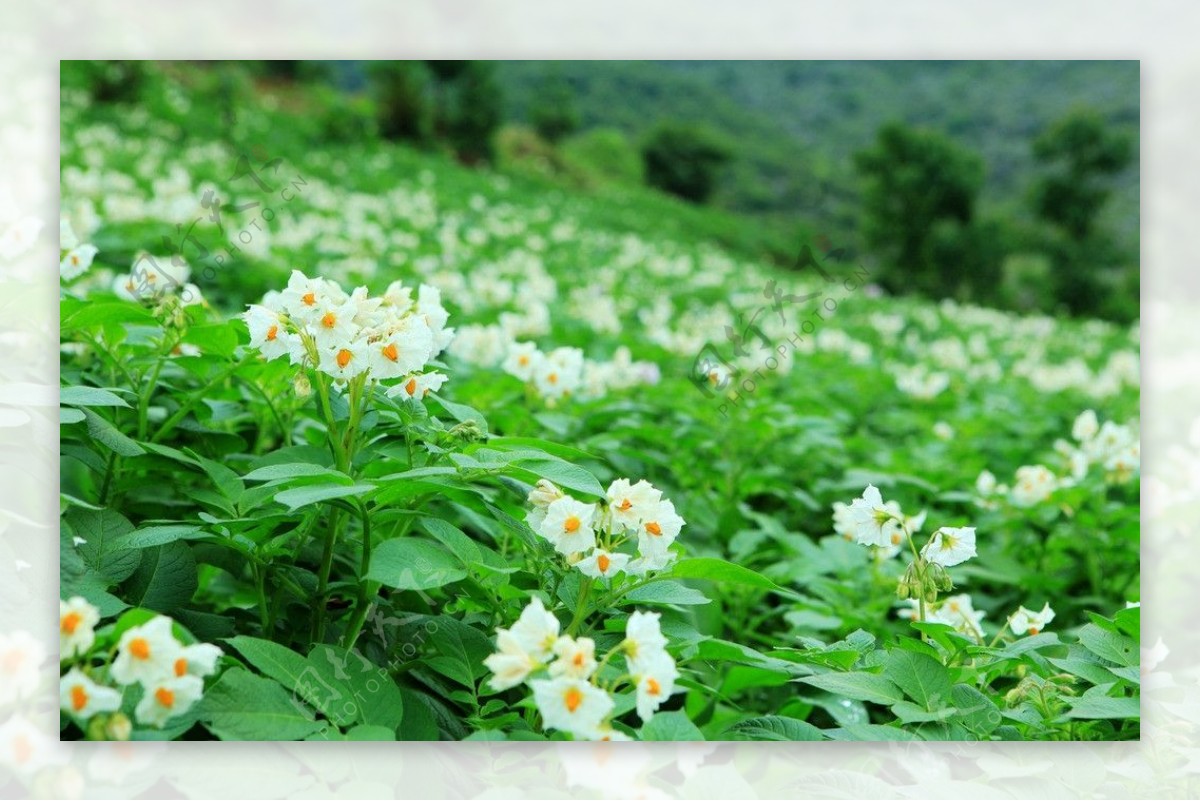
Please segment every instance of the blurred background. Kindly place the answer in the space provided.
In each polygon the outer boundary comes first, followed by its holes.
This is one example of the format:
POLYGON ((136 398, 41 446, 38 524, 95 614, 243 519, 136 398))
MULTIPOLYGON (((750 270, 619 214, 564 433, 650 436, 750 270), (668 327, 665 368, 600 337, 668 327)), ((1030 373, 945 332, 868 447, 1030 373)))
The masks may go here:
POLYGON ((384 140, 499 174, 609 199, 615 216, 636 197, 655 193, 696 208, 690 224, 743 256, 795 267, 805 243, 822 252, 841 248, 869 267, 886 290, 1026 311, 1130 321, 1139 317, 1139 64, 1135 61, 672 61, 389 61, 105 62, 63 62, 62 88, 85 92, 94 103, 114 107, 113 124, 137 125, 138 117, 120 115, 122 106, 145 105, 157 116, 178 121, 181 136, 223 141, 264 158, 317 142, 365 148, 384 140), (287 119, 266 129, 238 116, 245 107, 271 110, 287 119))

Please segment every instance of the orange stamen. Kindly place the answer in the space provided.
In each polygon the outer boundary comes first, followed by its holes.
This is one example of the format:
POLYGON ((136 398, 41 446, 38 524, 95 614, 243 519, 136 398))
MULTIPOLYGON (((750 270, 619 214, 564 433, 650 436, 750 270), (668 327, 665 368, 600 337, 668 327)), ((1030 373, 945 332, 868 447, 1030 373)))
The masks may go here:
POLYGON ((60 624, 61 632, 69 635, 74 633, 79 625, 82 621, 82 615, 76 612, 70 612, 63 616, 60 624))
POLYGON ((398 359, 398 350, 394 342, 389 344, 381 349, 382 354, 391 361, 396 362, 398 359))
POLYGON ((573 686, 568 689, 564 695, 564 702, 569 712, 575 712, 581 704, 583 700, 583 693, 577 688, 573 686))
POLYGON ((651 521, 645 524, 646 531, 652 535, 661 536, 662 532, 660 525, 656 522, 651 521))
POLYGON ((161 705, 167 708, 172 708, 175 702, 175 693, 166 687, 160 687, 155 692, 155 698, 161 705))
POLYGON ((89 699, 85 688, 81 685, 76 685, 71 688, 71 705, 75 712, 79 712, 86 707, 89 699))
POLYGON ((150 659, 151 651, 150 646, 147 640, 139 637, 130 641, 129 646, 130 653, 136 658, 142 660, 150 659))
POLYGON ((345 368, 350 362, 353 355, 351 351, 346 349, 341 349, 336 356, 336 362, 340 368, 345 368))

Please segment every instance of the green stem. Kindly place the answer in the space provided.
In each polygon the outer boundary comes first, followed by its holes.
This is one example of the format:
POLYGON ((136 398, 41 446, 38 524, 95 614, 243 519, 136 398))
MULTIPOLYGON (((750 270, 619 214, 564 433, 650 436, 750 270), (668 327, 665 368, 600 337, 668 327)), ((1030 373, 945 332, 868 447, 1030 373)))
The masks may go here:
POLYGON ((359 507, 363 538, 359 577, 359 595, 355 613, 345 636, 343 646, 348 650, 352 650, 368 615, 370 607, 378 590, 378 585, 374 582, 368 581, 367 577, 370 568, 372 541, 369 515, 365 506, 360 503, 359 507))
POLYGON ((587 604, 594 582, 593 578, 587 578, 580 591, 575 611, 573 616, 566 630, 567 635, 573 636, 582 622, 586 615, 587 604))
POLYGON ((327 607, 328 601, 326 594, 334 556, 334 551, 341 515, 341 510, 335 507, 331 511, 318 578, 318 586, 316 596, 318 606, 315 619, 315 629, 313 639, 315 643, 323 643, 327 619, 327 607))

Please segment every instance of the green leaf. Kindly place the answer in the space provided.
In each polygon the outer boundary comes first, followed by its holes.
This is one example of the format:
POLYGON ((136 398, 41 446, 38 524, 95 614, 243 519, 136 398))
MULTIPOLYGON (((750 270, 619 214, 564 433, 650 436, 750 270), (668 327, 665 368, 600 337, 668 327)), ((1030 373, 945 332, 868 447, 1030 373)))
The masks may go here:
POLYGON ((132 604, 165 613, 170 613, 188 602, 198 587, 197 565, 189 547, 181 542, 174 542, 144 551, 137 569, 121 587, 123 597, 132 604))
POLYGON ((87 328, 108 323, 131 323, 152 325, 156 323, 153 314, 148 310, 134 303, 126 302, 100 302, 88 304, 61 321, 60 328, 64 331, 81 328, 87 328))
POLYGON ((682 711, 656 713, 641 729, 640 736, 643 741, 701 741, 705 739, 702 733, 682 711))
POLYGON ((954 710, 954 722, 962 726, 979 738, 985 738, 1001 724, 1003 718, 995 703, 978 689, 965 683, 953 686, 951 698, 954 710))
POLYGON ((475 422, 481 429, 485 435, 488 430, 488 425, 484 416, 477 410, 469 406, 452 402, 437 393, 429 393, 443 407, 446 412, 458 422, 462 423, 469 422, 475 422))
POLYGON ((226 323, 193 325, 187 331, 183 338, 183 342, 197 347, 206 354, 228 358, 232 356, 238 344, 238 336, 234 327, 226 323))
POLYGON ((394 589, 409 590, 427 590, 461 580, 468 574, 457 559, 441 545, 426 540, 408 537, 399 539, 388 540, 379 545, 373 553, 367 578, 394 589))
POLYGON ((354 693, 344 680, 349 662, 344 653, 336 651, 329 646, 317 646, 307 659, 283 646, 266 640, 245 636, 238 636, 227 641, 243 655, 250 664, 291 691, 295 696, 317 709, 337 726, 348 726, 360 720, 361 710, 354 693))
POLYGON ((850 672, 846 673, 828 673, 802 678, 798 680, 831 693, 850 699, 886 705, 890 705, 904 699, 903 692, 885 676, 864 672, 850 672))
POLYGON ((315 720, 311 711, 276 681, 256 676, 243 669, 235 668, 225 672, 216 684, 209 688, 197 707, 197 717, 209 731, 222 740, 295 740, 302 739, 320 729, 324 724, 315 720))
POLYGON ((1116 698, 1104 696, 1085 696, 1073 701, 1070 709, 1065 715, 1070 718, 1099 719, 1125 719, 1140 720, 1140 700, 1135 697, 1128 697, 1116 698))
POLYGON ((895 650, 890 652, 883 664, 884 675, 903 691, 910 698, 926 711, 930 711, 948 704, 951 700, 951 682, 945 667, 936 660, 923 654, 906 651, 895 650))
MULTIPOLYGON (((122 515, 112 509, 94 510, 74 507, 63 517, 75 536, 85 541, 74 548, 92 572, 91 576, 109 584, 116 584, 128 578, 136 569, 141 559, 141 551, 128 549, 118 544, 121 538, 133 530, 132 524, 122 515)), ((63 542, 63 548, 68 547, 69 540, 63 542)))
POLYGON ((491 638, 476 628, 448 616, 427 619, 420 631, 427 633, 430 643, 437 652, 436 656, 427 657, 424 661, 433 670, 473 690, 478 679, 488 672, 482 661, 494 650, 491 638))
POLYGON ((386 670, 374 664, 357 651, 351 651, 328 645, 317 645, 310 653, 307 660, 310 665, 328 666, 334 680, 346 688, 349 697, 343 704, 343 709, 353 706, 357 708, 353 716, 365 724, 390 730, 392 740, 403 719, 403 700, 394 680, 386 670))
POLYGON ((197 540, 214 538, 214 534, 202 530, 199 526, 180 524, 165 525, 144 527, 115 538, 112 543, 113 548, 138 549, 156 547, 182 540, 197 540))
POLYGON ((666 580, 658 580, 648 584, 634 589, 624 594, 620 600, 624 603, 636 603, 678 605, 699 605, 711 603, 709 598, 699 591, 676 581, 666 580))
POLYGON ((84 409, 83 413, 87 423, 89 434, 93 439, 118 455, 131 457, 143 454, 144 450, 139 444, 118 430, 113 424, 89 409, 84 409))
POLYGON ((533 478, 528 483, 536 483, 537 478, 544 478, 562 488, 572 490, 592 497, 603 498, 606 493, 595 477, 588 471, 574 464, 547 455, 541 459, 526 458, 513 461, 507 471, 520 477, 533 478))
POLYGON ((825 730, 825 734, 832 740, 876 742, 881 741, 919 741, 920 737, 904 729, 894 726, 874 724, 848 724, 836 729, 825 730))
POLYGON ((60 403, 67 406, 106 406, 130 408, 129 404, 122 398, 110 390, 86 386, 65 386, 60 389, 60 403))
POLYGON ((246 481, 275 481, 295 478, 322 477, 328 477, 337 483, 349 485, 353 484, 353 479, 344 473, 331 468, 316 464, 300 462, 295 463, 275 464, 262 467, 252 471, 241 477, 246 481))
POLYGON ((930 711, 907 700, 902 700, 892 705, 890 709, 899 721, 906 724, 941 721, 947 719, 954 715, 955 711, 951 708, 940 708, 930 711))
POLYGON ((362 495, 375 489, 375 485, 362 483, 348 486, 338 485, 320 485, 296 487, 279 492, 275 497, 276 501, 287 506, 289 511, 293 512, 305 506, 335 499, 362 495))
POLYGON ((396 735, 395 729, 379 725, 359 725, 349 730, 346 734, 347 741, 396 741, 396 735))
POLYGON ((668 573, 675 578, 703 579, 717 582, 752 587, 767 590, 775 590, 779 587, 771 580, 754 571, 737 564, 716 558, 700 557, 679 560, 668 573))
POLYGON ((820 741, 826 738, 820 729, 805 721, 783 716, 764 716, 740 722, 729 728, 727 733, 733 735, 729 739, 743 740, 798 741, 820 741))
POLYGON ((1132 639, 1124 635, 1102 629, 1093 623, 1088 623, 1082 627, 1079 633, 1079 641, 1089 651, 1099 657, 1121 666, 1135 666, 1139 664, 1140 656, 1138 644, 1132 639))

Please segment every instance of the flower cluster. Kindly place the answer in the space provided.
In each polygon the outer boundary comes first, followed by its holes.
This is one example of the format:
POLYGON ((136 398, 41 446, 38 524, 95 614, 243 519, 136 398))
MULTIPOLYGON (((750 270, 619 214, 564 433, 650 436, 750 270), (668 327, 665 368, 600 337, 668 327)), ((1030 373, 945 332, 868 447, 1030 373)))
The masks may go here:
POLYGON ((1094 411, 1089 409, 1077 416, 1072 428, 1073 443, 1059 439, 1055 444, 1055 449, 1065 460, 1067 475, 1060 476, 1044 465, 1024 465, 1017 469, 1012 486, 998 483, 991 471, 983 470, 976 481, 976 489, 980 496, 980 505, 990 508, 997 506, 996 499, 1007 498, 1012 505, 1023 508, 1035 506, 1049 499, 1056 490, 1074 486, 1085 479, 1094 465, 1100 465, 1104 472, 1105 481, 1115 484, 1130 482, 1140 471, 1140 440, 1134 425, 1119 425, 1111 421, 1100 424, 1094 411))
POLYGON ((380 297, 371 297, 364 286, 347 295, 336 282, 321 278, 310 278, 294 270, 285 291, 267 293, 260 305, 251 305, 242 316, 250 332, 251 344, 268 359, 287 358, 295 365, 314 368, 344 383, 363 375, 378 381, 401 379, 387 390, 390 397, 419 398, 440 388, 448 378, 442 373, 424 371, 428 363, 451 343, 455 330, 446 326, 450 315, 443 307, 438 289, 422 284, 414 301, 411 288, 394 281, 380 297))
POLYGON ((597 661, 593 639, 559 634, 559 620, 535 596, 510 629, 497 629, 497 651, 483 661, 493 674, 489 684, 499 692, 528 682, 545 728, 567 732, 577 738, 592 740, 629 740, 627 735, 613 727, 611 719, 616 705, 612 693, 623 685, 631 685, 636 696, 634 704, 639 717, 646 723, 672 693, 679 675, 675 662, 666 649, 667 641, 661 631, 658 613, 634 612, 628 619, 625 639, 597 661), (626 669, 623 673, 610 665, 611 659, 623 654, 626 669))
POLYGON ((1072 470, 1072 477, 1076 482, 1086 476, 1092 465, 1100 465, 1104 471, 1106 481, 1117 484, 1130 482, 1140 469, 1140 439, 1133 425, 1118 425, 1110 420, 1100 424, 1094 411, 1089 409, 1080 414, 1072 426, 1072 437, 1077 444, 1062 442, 1056 443, 1056 449, 1065 456, 1072 470))
MULTIPOLYGON (((185 645, 176 639, 171 618, 159 615, 140 625, 126 629, 117 643, 115 656, 106 669, 107 678, 119 686, 141 685, 142 696, 134 711, 138 723, 161 728, 169 719, 186 713, 203 694, 203 678, 215 672, 217 661, 223 653, 217 646, 204 643, 185 645)), ((98 610, 80 596, 60 602, 60 634, 61 660, 72 665, 60 680, 60 706, 79 721, 86 721, 100 713, 118 713, 122 703, 122 691, 95 680, 95 670, 87 656, 96 640, 95 627, 100 618, 98 610)), ((105 721, 105 734, 115 739, 128 739, 129 721, 124 716, 115 715, 105 721)))
POLYGON ((675 554, 669 549, 686 523, 676 512, 673 504, 662 497, 662 492, 643 479, 633 484, 627 479, 616 479, 607 490, 607 503, 583 503, 567 495, 551 482, 544 479, 539 481, 527 498, 532 507, 526 518, 531 528, 587 577, 609 579, 620 573, 636 576, 663 569, 673 561, 675 554), (620 550, 628 544, 636 545, 636 554, 620 550))
MULTIPOLYGON (((976 555, 976 530, 972 527, 942 527, 935 530, 918 552, 913 536, 926 519, 924 513, 914 518, 905 518, 898 504, 885 502, 879 490, 870 484, 849 506, 835 504, 835 526, 843 535, 861 544, 886 549, 898 548, 907 543, 914 556, 898 585, 900 599, 915 598, 921 606, 935 602, 939 592, 949 591, 954 586, 945 569, 962 563, 976 555)), ((922 620, 930 620, 927 609, 922 620)))
MULTIPOLYGON (((931 605, 926 608, 926 621, 947 625, 964 634, 981 640, 983 636, 982 621, 987 613, 975 609, 970 594, 963 593, 947 597, 937 605, 931 605)), ((919 615, 919 600, 910 597, 898 613, 901 618, 914 619, 919 615)))

